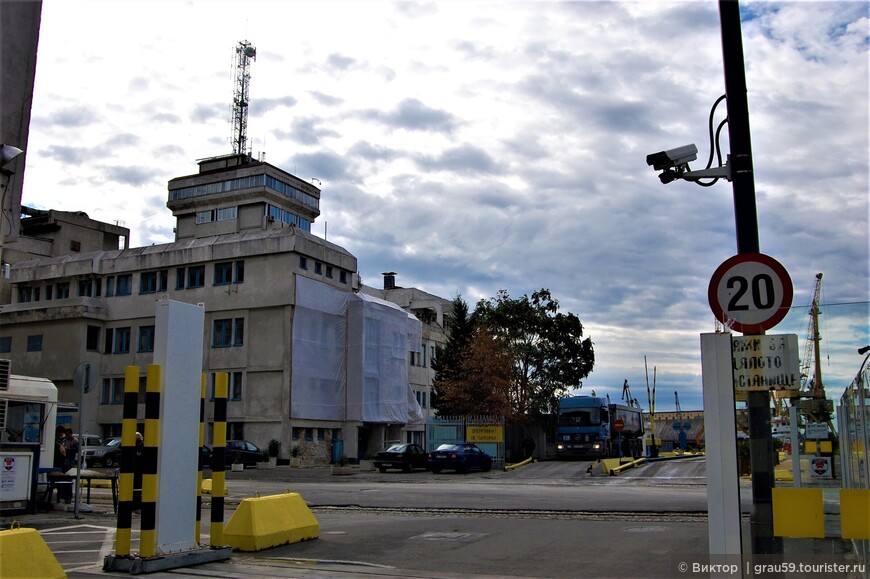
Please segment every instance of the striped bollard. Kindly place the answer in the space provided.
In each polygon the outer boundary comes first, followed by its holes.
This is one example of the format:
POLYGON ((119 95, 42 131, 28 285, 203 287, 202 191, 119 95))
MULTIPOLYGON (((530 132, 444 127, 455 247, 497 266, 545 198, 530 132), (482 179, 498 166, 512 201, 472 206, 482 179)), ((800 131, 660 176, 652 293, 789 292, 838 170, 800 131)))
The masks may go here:
POLYGON ((215 374, 214 413, 214 429, 212 463, 212 500, 210 538, 210 546, 215 547, 223 546, 225 487, 226 444, 226 428, 228 385, 228 373, 220 372, 215 374))
POLYGON ((140 541, 139 555, 143 558, 154 557, 156 550, 156 506, 158 490, 158 454, 160 423, 159 419, 161 389, 161 366, 152 364, 147 366, 146 383, 145 412, 144 445, 142 457, 143 465, 140 541))
POLYGON ((119 475, 119 493, 115 551, 117 557, 130 557, 131 547, 134 478, 136 455, 136 430, 140 368, 136 366, 127 366, 125 370, 125 376, 123 402, 121 455, 119 475))

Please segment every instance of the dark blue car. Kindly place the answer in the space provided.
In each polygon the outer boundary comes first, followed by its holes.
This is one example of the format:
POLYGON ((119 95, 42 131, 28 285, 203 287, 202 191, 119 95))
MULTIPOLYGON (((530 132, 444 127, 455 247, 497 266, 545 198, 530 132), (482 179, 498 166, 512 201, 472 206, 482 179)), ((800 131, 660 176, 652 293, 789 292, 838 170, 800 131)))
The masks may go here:
POLYGON ((465 473, 471 470, 478 470, 486 472, 492 469, 492 458, 473 443, 457 443, 455 444, 442 444, 435 450, 429 453, 427 468, 436 474, 444 470, 453 470, 460 473, 465 473))

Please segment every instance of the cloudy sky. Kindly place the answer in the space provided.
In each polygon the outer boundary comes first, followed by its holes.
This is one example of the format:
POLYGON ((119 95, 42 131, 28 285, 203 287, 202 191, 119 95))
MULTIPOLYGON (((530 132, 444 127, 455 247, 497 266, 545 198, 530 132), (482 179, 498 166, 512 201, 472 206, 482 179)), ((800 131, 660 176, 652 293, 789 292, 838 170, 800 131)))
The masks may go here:
MULTIPOLYGON (((168 179, 197 172, 196 159, 230 153, 233 49, 248 39, 257 49, 250 87, 249 141, 253 154, 306 180, 321 180, 323 212, 311 230, 357 255, 362 282, 379 288, 383 271, 396 271, 398 284, 451 298, 460 293, 471 305, 504 289, 515 297, 548 287, 566 310, 578 314, 595 345, 596 365, 583 387, 619 395, 624 378, 646 407, 645 357, 656 374, 657 410, 672 408, 675 389, 684 409, 701 407, 699 334, 715 331, 706 289, 716 266, 737 252, 731 184, 721 181, 708 189, 681 180, 664 186, 644 160, 649 153, 696 142, 700 154, 692 169, 704 168, 709 151, 708 115, 725 86, 717 2, 540 2, 138 1, 44 0, 23 204, 35 207, 85 211, 93 218, 130 227, 134 246, 170 242, 174 221, 166 206, 168 179)), ((828 394, 838 399, 862 362, 855 349, 868 341, 868 2, 745 2, 741 4, 761 250, 784 264, 795 285, 794 309, 772 333, 797 333, 803 351, 815 274, 823 271, 823 367, 828 394)), ((717 108, 714 124, 725 118, 725 103, 717 108)), ((728 153, 727 129, 720 142, 728 153)))

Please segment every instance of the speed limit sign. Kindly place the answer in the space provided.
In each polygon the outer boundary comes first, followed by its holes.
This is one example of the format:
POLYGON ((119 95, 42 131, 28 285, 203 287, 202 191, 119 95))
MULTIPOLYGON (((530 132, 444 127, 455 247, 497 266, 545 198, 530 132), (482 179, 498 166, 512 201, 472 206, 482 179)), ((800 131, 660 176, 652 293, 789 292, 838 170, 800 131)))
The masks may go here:
POLYGON ((769 256, 758 253, 744 253, 733 256, 721 264, 714 273, 708 289, 708 299, 715 318, 735 330, 745 334, 761 333, 775 326, 786 316, 791 305, 793 296, 793 286, 789 274, 781 264, 769 256))

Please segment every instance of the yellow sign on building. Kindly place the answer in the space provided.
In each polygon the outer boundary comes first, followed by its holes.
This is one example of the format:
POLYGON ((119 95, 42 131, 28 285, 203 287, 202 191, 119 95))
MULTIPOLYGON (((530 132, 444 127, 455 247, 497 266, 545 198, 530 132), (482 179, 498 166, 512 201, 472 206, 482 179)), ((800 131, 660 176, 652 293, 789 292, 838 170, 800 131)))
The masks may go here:
POLYGON ((468 442, 481 443, 501 443, 504 439, 503 427, 494 425, 490 426, 485 426, 477 425, 475 426, 466 426, 466 439, 468 442))

